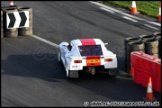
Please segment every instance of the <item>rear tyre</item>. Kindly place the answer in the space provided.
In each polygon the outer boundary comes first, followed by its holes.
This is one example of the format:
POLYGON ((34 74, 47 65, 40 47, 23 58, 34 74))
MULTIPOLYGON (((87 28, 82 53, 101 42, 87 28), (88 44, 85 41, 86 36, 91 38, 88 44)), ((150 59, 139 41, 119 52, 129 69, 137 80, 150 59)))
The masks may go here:
POLYGON ((118 75, 117 70, 118 69, 112 69, 110 70, 109 68, 108 75, 111 77, 116 77, 118 75))
POLYGON ((66 71, 66 74, 67 78, 79 78, 79 72, 77 71, 73 71, 70 70, 66 71))
POLYGON ((70 70, 66 71, 66 77, 69 78, 70 78, 70 74, 69 76, 70 71, 68 71, 70 70))
POLYGON ((61 62, 61 55, 59 50, 57 56, 58 54, 58 62, 61 62))
POLYGON ((57 55, 58 57, 58 62, 63 65, 61 58, 61 52, 59 50, 57 55))

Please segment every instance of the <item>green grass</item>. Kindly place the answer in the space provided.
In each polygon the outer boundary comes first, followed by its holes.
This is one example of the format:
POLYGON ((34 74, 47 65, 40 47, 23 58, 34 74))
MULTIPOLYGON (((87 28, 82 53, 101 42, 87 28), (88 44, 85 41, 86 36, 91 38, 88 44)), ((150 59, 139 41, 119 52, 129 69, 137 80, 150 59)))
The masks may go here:
MULTIPOLYGON (((139 12, 141 12, 139 13, 145 15, 155 18, 159 17, 158 16, 159 11, 159 7, 160 1, 136 1, 136 7, 138 11, 139 12)), ((132 1, 103 1, 103 5, 104 4, 115 7, 124 8, 131 11, 132 5, 132 1)))

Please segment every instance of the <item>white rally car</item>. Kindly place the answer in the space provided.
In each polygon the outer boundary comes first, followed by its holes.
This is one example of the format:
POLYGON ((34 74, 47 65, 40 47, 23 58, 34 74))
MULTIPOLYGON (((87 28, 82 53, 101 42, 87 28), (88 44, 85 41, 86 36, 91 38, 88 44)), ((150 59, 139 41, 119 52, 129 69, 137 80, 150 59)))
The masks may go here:
POLYGON ((103 43, 103 41, 99 39, 93 38, 89 38, 87 39, 75 39, 70 42, 71 43, 66 42, 62 42, 59 44, 58 53, 58 61, 62 62, 64 66, 66 73, 67 78, 78 78, 79 76, 79 71, 84 70, 82 71, 90 73, 93 75, 97 72, 105 72, 109 74, 111 76, 115 76, 117 75, 112 73, 116 71, 110 71, 110 69, 117 69, 117 59, 116 54, 107 49, 105 45, 109 44, 107 43, 103 43))

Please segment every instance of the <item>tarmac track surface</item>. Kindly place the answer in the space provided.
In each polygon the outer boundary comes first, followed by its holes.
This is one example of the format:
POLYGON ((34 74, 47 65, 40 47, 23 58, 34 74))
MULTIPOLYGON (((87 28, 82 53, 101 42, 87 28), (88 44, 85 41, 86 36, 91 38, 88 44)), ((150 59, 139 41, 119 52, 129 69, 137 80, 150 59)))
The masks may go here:
MULTIPOLYGON (((126 74, 121 74, 115 78, 112 78, 107 75, 103 74, 99 74, 98 76, 92 76, 88 74, 82 74, 79 79, 67 79, 65 74, 65 70, 61 64, 57 62, 57 48, 36 39, 30 36, 26 37, 20 36, 16 38, 2 38, 1 41, 1 90, 1 100, 2 106, 74 106, 84 106, 85 102, 89 102, 90 103, 94 101, 111 102, 109 101, 135 102, 140 101, 141 103, 146 95, 146 88, 141 86, 134 83, 132 78, 126 74)), ((142 34, 151 34, 154 32, 159 31, 147 27, 143 25, 140 21, 136 23, 123 18, 118 14, 112 14, 100 9, 99 6, 93 4, 89 2, 77 2, 35 1, 15 1, 14 4, 24 7, 31 7, 33 10, 33 30, 34 34, 42 38, 50 41, 54 43, 58 44, 63 41, 69 41, 75 38, 89 38, 93 37, 102 39, 104 42, 108 42, 108 48, 112 51, 117 54, 118 58, 118 69, 124 71, 124 39, 127 37, 136 37, 142 34)), ((160 94, 156 92, 154 92, 157 102, 161 102, 160 94)), ((1 6, 7 6, 9 3, 9 1, 2 1, 1 6)), ((160 31, 161 27, 157 27, 160 31)), ((86 103, 87 107, 89 105, 86 103)))

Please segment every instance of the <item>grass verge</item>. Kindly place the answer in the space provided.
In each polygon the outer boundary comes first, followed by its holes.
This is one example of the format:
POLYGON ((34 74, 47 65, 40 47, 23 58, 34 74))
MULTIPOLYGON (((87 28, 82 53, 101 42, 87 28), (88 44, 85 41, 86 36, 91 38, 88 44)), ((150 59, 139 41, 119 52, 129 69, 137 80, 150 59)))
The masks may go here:
MULTIPOLYGON (((140 14, 146 15, 151 17, 156 18, 158 17, 159 9, 159 7, 160 1, 136 1, 136 7, 138 11, 139 13, 140 11, 140 14)), ((103 1, 102 3, 106 5, 112 6, 114 7, 123 8, 127 10, 131 10, 132 6, 132 1, 103 1)))

